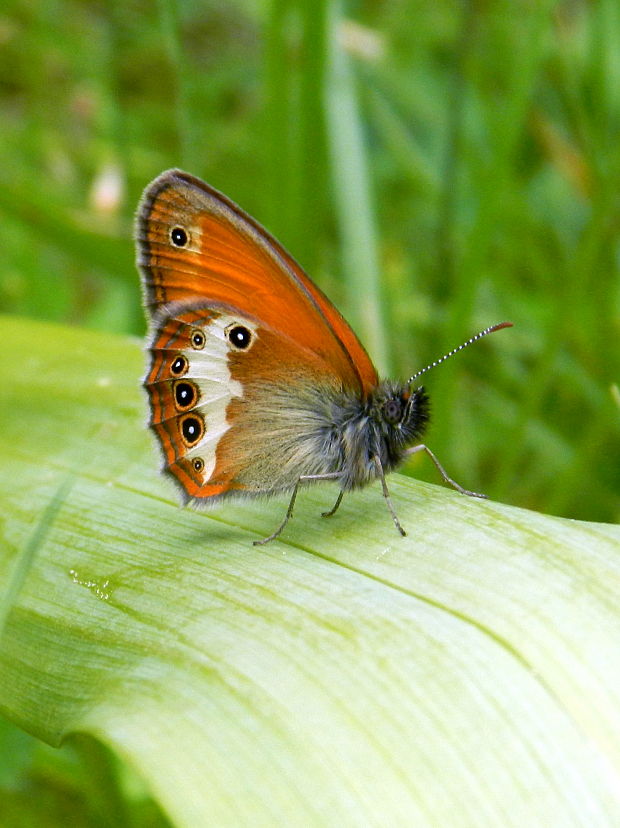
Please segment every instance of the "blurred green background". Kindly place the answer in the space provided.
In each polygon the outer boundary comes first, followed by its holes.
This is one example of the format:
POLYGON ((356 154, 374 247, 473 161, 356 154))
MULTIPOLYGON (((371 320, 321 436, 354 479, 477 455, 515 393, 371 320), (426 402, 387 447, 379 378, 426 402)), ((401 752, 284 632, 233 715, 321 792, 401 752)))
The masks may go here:
MULTIPOLYGON (((145 330, 131 237, 133 212, 143 187, 162 170, 175 165, 201 176, 231 197, 276 235, 344 312, 382 372, 403 379, 488 324, 510 318, 516 326, 476 345, 424 378, 434 406, 428 441, 451 475, 464 485, 516 505, 585 520, 616 521, 620 513, 620 296, 618 231, 620 212, 620 6, 615 0, 548 2, 465 2, 257 0, 150 2, 143 0, 5 0, 0 13, 0 312, 142 336, 145 330)), ((23 804, 25 825, 30 801, 7 765, 2 789, 23 804)), ((41 747, 14 751, 35 780, 41 747)), ((421 459, 409 465, 414 475, 439 482, 432 466, 421 459)), ((99 818, 85 805, 85 825, 99 818)), ((6 745, 22 738, 6 730, 6 745)))
MULTIPOLYGON (((4 173, 0 196, 0 307, 5 312, 142 335, 144 328, 131 236, 133 212, 143 186, 164 168, 177 165, 203 177, 237 201, 279 237, 352 322, 381 371, 403 378, 486 325, 509 318, 515 325, 425 377, 434 405, 429 442, 458 481, 515 504, 582 519, 617 520, 620 458, 618 407, 620 300, 617 239, 620 184, 620 11, 617 2, 477 3, 335 2, 88 2, 8 0, 0 17, 0 161, 4 173)), ((414 472, 436 481, 434 470, 421 460, 414 472)))

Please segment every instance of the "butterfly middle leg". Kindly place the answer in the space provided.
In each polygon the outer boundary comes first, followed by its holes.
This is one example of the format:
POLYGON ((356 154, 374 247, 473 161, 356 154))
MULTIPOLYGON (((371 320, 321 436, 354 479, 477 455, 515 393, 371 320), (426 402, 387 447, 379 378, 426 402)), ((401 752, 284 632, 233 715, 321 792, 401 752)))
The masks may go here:
MULTIPOLYGON (((297 494, 299 487, 302 483, 310 481, 329 480, 335 480, 341 477, 341 472, 326 473, 311 475, 301 475, 295 484, 285 517, 279 526, 268 536, 262 539, 253 541, 253 545, 263 545, 273 540, 279 536, 292 516, 297 494)), ((331 513, 333 513, 339 505, 342 498, 341 495, 331 513)))
POLYGON ((407 534, 400 523, 391 499, 385 478, 384 470, 379 456, 375 454, 373 461, 376 468, 377 474, 381 482, 383 494, 386 504, 397 530, 403 538, 407 534))

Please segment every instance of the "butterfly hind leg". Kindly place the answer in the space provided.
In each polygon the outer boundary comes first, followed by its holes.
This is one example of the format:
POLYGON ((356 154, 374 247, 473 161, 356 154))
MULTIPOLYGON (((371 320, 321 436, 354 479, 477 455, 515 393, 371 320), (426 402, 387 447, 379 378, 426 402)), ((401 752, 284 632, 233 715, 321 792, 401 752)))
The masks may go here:
MULTIPOLYGON (((329 473, 310 475, 303 475, 299 477, 294 487, 284 519, 274 532, 262 539, 253 541, 253 545, 263 545, 277 538, 283 531, 292 516, 298 490, 301 484, 308 481, 327 480, 332 480, 337 479, 342 476, 340 472, 329 473)), ((342 498, 340 495, 335 507, 331 511, 332 514, 339 505, 342 498)))
POLYGON ((345 491, 341 490, 333 507, 329 510, 321 513, 321 517, 330 517, 334 515, 338 509, 343 498, 344 492, 345 491))

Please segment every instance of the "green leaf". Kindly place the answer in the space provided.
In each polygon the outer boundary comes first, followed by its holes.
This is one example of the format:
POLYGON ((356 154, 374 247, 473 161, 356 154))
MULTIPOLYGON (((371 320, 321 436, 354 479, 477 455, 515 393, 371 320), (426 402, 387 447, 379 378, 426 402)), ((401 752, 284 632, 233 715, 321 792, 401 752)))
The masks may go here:
POLYGON ((287 499, 227 506, 211 513, 180 511, 156 468, 139 387, 143 359, 137 342, 73 329, 3 318, 0 502, 3 540, 0 573, 7 613, 0 648, 0 710, 14 722, 53 745, 78 732, 96 736, 132 764, 176 825, 550 825, 611 825, 620 821, 620 610, 620 530, 615 526, 572 522, 472 498, 393 475, 389 484, 408 537, 397 536, 377 486, 346 498, 337 516, 324 521, 318 515, 335 493, 325 485, 301 491, 295 516, 280 540, 258 549, 250 541, 273 530, 285 508, 287 499), (21 561, 34 554, 28 572, 21 561))

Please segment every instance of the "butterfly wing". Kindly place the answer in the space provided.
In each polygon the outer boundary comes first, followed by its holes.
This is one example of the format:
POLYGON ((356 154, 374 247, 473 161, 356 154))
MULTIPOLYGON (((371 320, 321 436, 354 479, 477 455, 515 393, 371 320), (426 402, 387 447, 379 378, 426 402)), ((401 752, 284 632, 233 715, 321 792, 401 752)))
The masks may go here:
POLYGON ((361 344, 342 317, 281 246, 237 206, 202 182, 177 170, 162 174, 146 189, 137 218, 138 263, 143 277, 146 304, 152 318, 151 364, 144 382, 151 400, 151 426, 161 443, 165 469, 180 486, 185 498, 212 501, 229 494, 259 494, 292 488, 300 474, 320 474, 335 470, 335 460, 326 449, 326 430, 330 422, 330 406, 339 395, 365 396, 377 383, 377 374, 361 344))
POLYGON ((301 474, 322 474, 339 470, 340 460, 337 448, 330 452, 329 432, 335 401, 342 399, 342 389, 324 361, 277 331, 273 331, 258 320, 227 306, 196 302, 189 305, 176 305, 177 310, 161 318, 150 343, 152 362, 144 383, 151 401, 151 427, 158 438, 164 457, 164 470, 179 484, 184 500, 213 501, 226 495, 260 495, 293 488, 301 474))
POLYGON ((230 200, 200 180, 178 170, 172 170, 162 174, 150 184, 143 196, 137 219, 138 266, 142 273, 147 305, 152 312, 167 303, 202 298, 234 307, 251 315, 255 314, 268 326, 281 332, 324 359, 341 379, 345 388, 356 389, 365 397, 379 380, 372 362, 354 333, 337 310, 272 236, 230 200), (181 246, 174 244, 170 235, 175 228, 182 228, 187 235, 187 243, 181 246))

